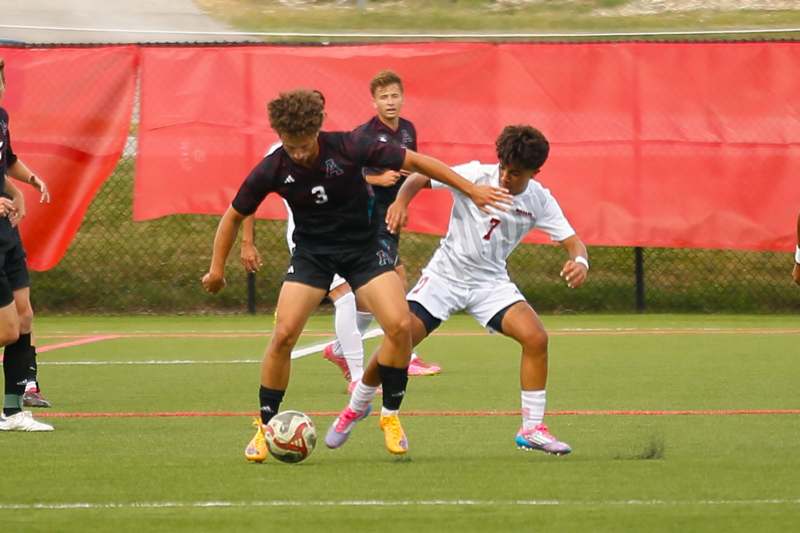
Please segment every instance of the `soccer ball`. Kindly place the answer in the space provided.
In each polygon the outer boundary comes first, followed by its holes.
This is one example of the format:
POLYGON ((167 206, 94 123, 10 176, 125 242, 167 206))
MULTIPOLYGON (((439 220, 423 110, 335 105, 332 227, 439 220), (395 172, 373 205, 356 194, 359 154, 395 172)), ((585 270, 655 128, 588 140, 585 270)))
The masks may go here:
POLYGON ((284 411, 274 416, 267 425, 265 429, 265 438, 269 452, 277 460, 288 463, 297 463, 306 459, 312 452, 316 444, 317 436, 315 426, 309 417, 300 411, 284 411))

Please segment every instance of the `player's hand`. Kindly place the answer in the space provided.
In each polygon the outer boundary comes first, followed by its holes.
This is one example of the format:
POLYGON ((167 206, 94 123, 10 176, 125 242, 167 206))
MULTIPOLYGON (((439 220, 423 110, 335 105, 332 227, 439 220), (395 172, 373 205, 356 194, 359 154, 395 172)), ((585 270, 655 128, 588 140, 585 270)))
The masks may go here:
POLYGON ((389 232, 393 234, 398 234, 402 228, 407 224, 407 206, 397 201, 395 201, 389 206, 385 220, 389 232))
POLYGON ((13 199, 13 210, 8 216, 10 222, 12 227, 16 227, 22 220, 26 214, 26 210, 24 198, 23 194, 19 194, 16 198, 13 199))
POLYGON ((796 284, 800 285, 800 265, 796 263, 795 264, 793 268, 792 275, 793 280, 796 284))
POLYGON ((219 292, 226 284, 226 282, 223 275, 216 273, 212 272, 208 272, 203 276, 202 280, 202 284, 205 290, 210 293, 215 294, 219 292))
POLYGON ((566 261, 559 275, 566 281, 568 288, 578 288, 586 281, 588 273, 588 268, 581 263, 577 263, 571 259, 566 261))
POLYGON ((16 208, 13 201, 9 198, 4 196, 0 198, 0 217, 6 217, 11 218, 15 212, 16 208))
POLYGON ((263 264, 263 261, 258 250, 254 244, 248 242, 248 243, 243 242, 241 246, 240 257, 240 261, 247 272, 257 272, 263 264))
POLYGON ((50 203, 51 198, 50 195, 49 190, 46 184, 39 176, 33 175, 32 178, 31 185, 35 187, 40 193, 40 203, 50 203))
POLYGON ((376 175, 368 174, 364 177, 369 184, 384 187, 389 187, 394 185, 402 176, 401 172, 393 170, 387 170, 382 173, 376 175))
POLYGON ((513 199, 508 190, 504 188, 500 188, 486 185, 476 185, 471 192, 470 197, 480 210, 486 213, 491 213, 489 206, 502 211, 507 211, 509 206, 513 204, 513 199))

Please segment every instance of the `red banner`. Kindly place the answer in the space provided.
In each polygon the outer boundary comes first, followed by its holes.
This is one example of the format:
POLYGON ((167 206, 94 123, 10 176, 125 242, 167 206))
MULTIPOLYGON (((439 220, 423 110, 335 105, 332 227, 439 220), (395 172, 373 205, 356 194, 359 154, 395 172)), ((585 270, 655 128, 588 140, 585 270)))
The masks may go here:
MULTIPOLYGON (((420 150, 453 164, 475 159, 494 162, 494 137, 508 123, 529 123, 541 129, 551 141, 551 156, 538 178, 553 191, 584 241, 597 245, 688 247, 790 251, 800 198, 800 60, 800 43, 758 43, 634 43, 506 44, 444 43, 311 47, 143 48, 142 53, 142 111, 133 218, 143 220, 179 213, 221 214, 227 207, 243 178, 276 138, 268 126, 265 104, 283 90, 299 87, 318 88, 326 94, 328 104, 326 130, 350 129, 370 118, 373 111, 367 85, 378 70, 392 68, 404 77, 406 92, 405 116, 417 124, 420 150)), ((410 230, 442 234, 450 214, 434 192, 427 192, 412 204, 410 230)), ((260 217, 283 218, 283 209, 274 194, 257 212, 260 217)))
POLYGON ((29 186, 15 183, 25 194, 28 214, 21 224, 22 237, 28 256, 28 266, 34 270, 48 270, 58 263, 77 232, 86 211, 96 192, 118 163, 128 134, 134 93, 137 52, 136 47, 109 47, 105 48, 24 49, 8 48, 0 50, 0 55, 5 59, 7 90, 1 104, 9 113, 13 149, 21 160, 48 183, 52 197, 52 204, 39 204, 39 194, 29 186))

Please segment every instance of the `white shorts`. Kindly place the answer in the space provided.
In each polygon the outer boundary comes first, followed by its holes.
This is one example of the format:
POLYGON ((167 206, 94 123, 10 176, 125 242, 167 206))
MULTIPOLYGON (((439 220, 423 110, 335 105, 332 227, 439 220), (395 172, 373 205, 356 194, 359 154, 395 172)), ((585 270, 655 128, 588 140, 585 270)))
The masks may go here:
POLYGON ((466 311, 484 327, 501 310, 519 301, 525 301, 524 297, 515 284, 509 281, 504 281, 478 288, 458 285, 446 281, 429 270, 425 269, 419 281, 407 296, 407 300, 417 302, 436 318, 445 322, 453 312, 466 311))

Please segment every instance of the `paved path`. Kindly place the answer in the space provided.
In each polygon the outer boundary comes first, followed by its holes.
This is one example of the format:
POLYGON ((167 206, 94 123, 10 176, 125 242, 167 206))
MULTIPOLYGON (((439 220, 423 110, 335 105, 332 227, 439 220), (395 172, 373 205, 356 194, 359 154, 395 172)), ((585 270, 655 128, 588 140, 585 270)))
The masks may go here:
MULTIPOLYGON (((191 0, 0 0, 0 25, 12 25, 72 28, 155 30, 183 32, 188 31, 215 32, 235 30, 209 17, 191 0)), ((16 29, 1 27, 0 32, 0 41, 5 40, 33 43, 163 42, 226 41, 243 41, 249 38, 226 36, 187 35, 178 33, 152 34, 116 31, 112 33, 58 30, 16 29)))

